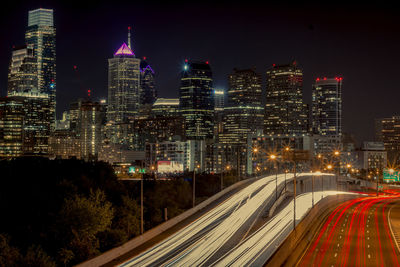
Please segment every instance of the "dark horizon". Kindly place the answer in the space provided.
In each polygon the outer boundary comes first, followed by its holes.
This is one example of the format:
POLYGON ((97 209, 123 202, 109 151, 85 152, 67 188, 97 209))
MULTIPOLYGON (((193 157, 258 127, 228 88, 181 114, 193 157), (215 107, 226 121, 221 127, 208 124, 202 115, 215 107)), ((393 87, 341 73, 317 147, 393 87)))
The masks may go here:
POLYGON ((343 131, 354 133, 358 142, 373 140, 375 118, 400 114, 396 101, 400 94, 396 91, 397 63, 400 59, 397 46, 400 36, 399 23, 396 19, 396 8, 385 5, 360 5, 344 3, 333 5, 311 3, 304 5, 272 5, 247 2, 243 4, 236 2, 193 4, 154 2, 150 4, 138 3, 80 2, 46 2, 22 1, 13 3, 7 10, 0 11, 4 39, 1 43, 0 94, 6 95, 8 66, 13 45, 23 44, 29 10, 41 7, 54 9, 57 38, 57 113, 59 117, 72 101, 85 96, 85 89, 91 88, 93 99, 107 96, 107 61, 127 38, 127 27, 131 25, 133 50, 139 58, 145 56, 156 73, 156 85, 159 97, 178 97, 179 79, 185 58, 209 61, 214 75, 214 87, 227 89, 227 76, 235 68, 243 69, 254 67, 265 78, 265 71, 274 64, 284 64, 296 60, 304 72, 303 97, 308 104, 311 100, 311 85, 316 77, 343 77, 343 131), (78 81, 73 68, 76 64, 83 84, 81 86, 78 81))

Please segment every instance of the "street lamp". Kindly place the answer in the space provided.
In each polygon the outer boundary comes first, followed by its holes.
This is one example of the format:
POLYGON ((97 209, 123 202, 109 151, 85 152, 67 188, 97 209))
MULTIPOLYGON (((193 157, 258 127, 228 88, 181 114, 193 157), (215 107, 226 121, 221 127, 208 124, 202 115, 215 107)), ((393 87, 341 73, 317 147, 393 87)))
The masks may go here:
POLYGON ((195 176, 196 172, 196 167, 199 168, 200 168, 200 165, 198 165, 194 167, 193 172, 193 186, 192 199, 193 203, 192 204, 193 208, 195 205, 195 189, 196 179, 195 181, 196 175, 195 176))
POLYGON ((323 197, 324 188, 323 185, 323 176, 321 176, 321 172, 320 171, 316 171, 316 173, 314 174, 318 175, 319 178, 320 176, 322 183, 322 195, 321 200, 323 197))
POLYGON ((338 168, 338 169, 336 173, 336 178, 337 192, 339 188, 338 181, 338 177, 340 173, 340 152, 339 150, 335 150, 334 153, 334 155, 337 159, 336 164, 337 162, 338 168))
POLYGON ((275 166, 276 172, 276 180, 275 178, 276 182, 276 201, 278 198, 278 193, 277 188, 278 190, 277 181, 278 170, 277 161, 277 156, 274 154, 270 154, 269 159, 273 161, 275 166))
MULTIPOLYGON (((143 197, 144 193, 143 192, 143 180, 144 176, 143 175, 143 171, 141 173, 141 234, 145 233, 144 232, 144 214, 143 197)), ((141 168, 143 169, 143 159, 141 162, 141 168)))
POLYGON ((223 190, 223 173, 225 169, 226 168, 228 171, 230 167, 228 166, 230 165, 228 165, 224 168, 222 168, 221 173, 221 179, 220 183, 221 191, 223 190))

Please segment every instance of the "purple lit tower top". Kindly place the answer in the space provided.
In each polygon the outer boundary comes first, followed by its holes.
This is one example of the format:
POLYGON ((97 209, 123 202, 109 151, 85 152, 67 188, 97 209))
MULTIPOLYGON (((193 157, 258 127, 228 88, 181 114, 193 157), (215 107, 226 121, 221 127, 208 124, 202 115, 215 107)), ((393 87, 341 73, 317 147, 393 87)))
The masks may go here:
POLYGON ((127 46, 125 42, 124 42, 120 48, 114 53, 114 56, 135 56, 134 52, 127 46))

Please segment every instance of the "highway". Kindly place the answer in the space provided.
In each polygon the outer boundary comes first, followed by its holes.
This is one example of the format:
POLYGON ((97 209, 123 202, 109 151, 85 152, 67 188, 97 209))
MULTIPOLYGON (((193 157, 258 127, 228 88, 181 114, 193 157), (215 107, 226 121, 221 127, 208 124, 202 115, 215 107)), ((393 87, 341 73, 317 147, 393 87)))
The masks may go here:
MULTIPOLYGON (((267 204, 275 202, 275 190, 276 186, 275 175, 261 178, 249 185, 198 219, 161 242, 119 266, 208 266, 213 263, 221 265, 220 259, 228 260, 231 258, 223 255, 232 254, 232 248, 242 239, 246 236, 260 212, 267 204), (231 247, 226 248, 227 244, 232 244, 231 247), (239 240, 232 243, 232 239, 239 240)), ((283 231, 278 229, 286 229, 285 234, 291 231, 288 227, 293 217, 293 205, 288 205, 287 209, 279 213, 274 219, 278 224, 273 228, 276 232, 283 231)), ((311 206, 311 193, 298 197, 298 220, 311 206)), ((283 189, 285 177, 284 173, 278 176, 278 182, 279 192, 283 189)), ((276 238, 276 236, 264 236, 264 245, 268 242, 268 238, 276 238)), ((287 183, 293 178, 293 174, 286 174, 287 183)), ((298 174, 298 177, 306 177, 312 175, 309 173, 298 174)), ((334 175, 326 174, 322 176, 330 179, 334 179, 334 175)), ((254 247, 254 251, 265 249, 259 245, 254 247)), ((315 199, 321 199, 322 195, 316 192, 315 199)), ((336 192, 325 192, 324 196, 331 194, 336 194, 336 192)), ((283 235, 279 232, 278 236, 282 239, 283 235)), ((267 228, 264 225, 263 229, 268 232, 267 228)), ((268 255, 263 251, 262 256, 268 255)), ((243 242, 249 242, 248 238, 243 242)))
POLYGON ((337 207, 329 216, 318 233, 316 233, 308 248, 297 261, 297 266, 400 266, 400 255, 392 235, 391 225, 388 221, 388 212, 392 206, 399 203, 399 194, 388 195, 372 196, 359 198, 345 202, 337 207))

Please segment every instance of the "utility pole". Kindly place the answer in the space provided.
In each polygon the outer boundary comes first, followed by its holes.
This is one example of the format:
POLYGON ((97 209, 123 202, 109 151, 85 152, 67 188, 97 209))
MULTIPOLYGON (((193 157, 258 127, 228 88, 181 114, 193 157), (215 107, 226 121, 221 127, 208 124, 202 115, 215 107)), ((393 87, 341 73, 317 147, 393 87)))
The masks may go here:
POLYGON ((220 188, 221 192, 223 189, 223 174, 224 168, 222 168, 221 171, 221 175, 220 188))
POLYGON ((278 185, 277 181, 278 177, 278 165, 277 158, 275 162, 276 172, 276 180, 275 178, 276 184, 276 201, 278 198, 278 185))
POLYGON ((324 176, 323 175, 319 176, 321 177, 322 183, 322 197, 323 199, 324 187, 324 183, 323 185, 324 180, 324 176))
MULTIPOLYGON (((145 233, 144 232, 144 221, 143 204, 143 178, 144 178, 143 174, 143 170, 142 169, 141 171, 141 234, 145 233)), ((142 168, 143 169, 143 159, 141 163, 142 168)))
POLYGON ((312 176, 312 207, 314 207, 314 173, 312 176))
POLYGON ((296 224, 296 161, 294 161, 294 215, 293 230, 295 230, 296 224))
POLYGON ((192 207, 195 207, 195 189, 196 179, 195 181, 196 176, 195 174, 196 170, 196 166, 194 166, 193 173, 193 187, 192 198, 193 204, 192 202, 192 207))
POLYGON ((240 168, 240 145, 238 145, 237 150, 237 181, 240 181, 240 175, 241 177, 240 168))

